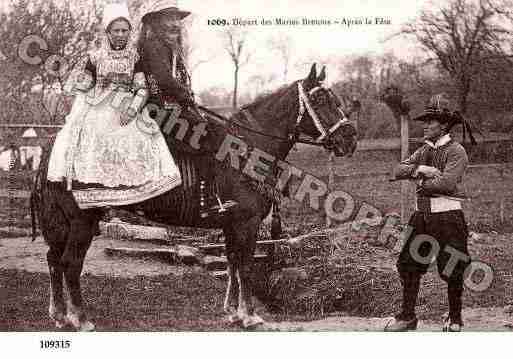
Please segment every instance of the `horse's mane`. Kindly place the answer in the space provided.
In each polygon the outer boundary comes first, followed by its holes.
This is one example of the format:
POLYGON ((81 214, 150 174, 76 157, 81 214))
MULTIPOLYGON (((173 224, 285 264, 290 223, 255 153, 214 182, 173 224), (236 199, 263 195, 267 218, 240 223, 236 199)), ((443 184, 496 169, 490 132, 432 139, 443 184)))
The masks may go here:
POLYGON ((267 92, 259 95, 250 103, 243 106, 234 115, 240 114, 244 110, 248 110, 251 112, 258 111, 259 117, 272 120, 282 117, 290 111, 291 107, 298 105, 296 96, 290 96, 288 92, 295 91, 297 82, 297 81, 291 84, 283 85, 271 92, 267 92))
POLYGON ((271 96, 273 96, 281 92, 289 87, 289 84, 285 84, 280 86, 276 89, 272 91, 268 90, 256 96, 253 100, 253 101, 241 107, 243 107, 244 108, 248 106, 259 104, 260 102, 265 101, 271 96))

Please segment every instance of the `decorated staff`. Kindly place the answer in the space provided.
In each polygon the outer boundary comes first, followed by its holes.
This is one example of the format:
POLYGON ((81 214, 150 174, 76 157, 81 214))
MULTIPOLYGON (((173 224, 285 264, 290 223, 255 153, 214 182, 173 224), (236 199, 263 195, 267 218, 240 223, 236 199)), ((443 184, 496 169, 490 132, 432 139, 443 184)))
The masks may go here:
POLYGON ((464 273, 470 262, 467 246, 468 231, 460 199, 465 197, 462 187, 462 180, 469 161, 464 147, 451 138, 450 131, 455 125, 460 124, 468 131, 473 145, 475 142, 470 127, 459 113, 451 110, 449 102, 443 93, 431 98, 423 113, 414 119, 423 123, 425 144, 395 168, 395 178, 413 180, 417 183, 415 211, 409 221, 412 230, 400 254, 397 265, 403 288, 402 311, 387 324, 385 331, 398 331, 415 330, 417 326, 415 307, 419 291, 420 280, 436 257, 439 273, 442 279, 448 283, 449 315, 444 324, 444 331, 460 331, 463 324, 461 313, 464 273))

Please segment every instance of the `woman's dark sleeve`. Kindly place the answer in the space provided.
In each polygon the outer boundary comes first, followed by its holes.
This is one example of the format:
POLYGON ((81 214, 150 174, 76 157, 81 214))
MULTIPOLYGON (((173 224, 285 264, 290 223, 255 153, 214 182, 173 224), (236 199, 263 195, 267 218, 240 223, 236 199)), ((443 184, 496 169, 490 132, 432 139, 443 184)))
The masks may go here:
POLYGON ((140 73, 143 72, 144 74, 144 70, 143 65, 141 60, 140 59, 135 63, 134 68, 134 74, 140 73))
POLYGON ((85 70, 91 73, 94 83, 96 83, 96 66, 92 63, 90 58, 88 57, 85 67, 85 70))

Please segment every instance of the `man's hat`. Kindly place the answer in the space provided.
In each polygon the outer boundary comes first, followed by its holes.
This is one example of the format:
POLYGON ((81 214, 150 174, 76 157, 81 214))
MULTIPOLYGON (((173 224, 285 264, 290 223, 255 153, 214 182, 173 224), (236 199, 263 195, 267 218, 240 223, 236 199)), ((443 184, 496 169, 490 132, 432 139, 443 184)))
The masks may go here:
POLYGON ((103 13, 102 24, 103 29, 106 31, 111 23, 116 20, 121 19, 119 18, 126 20, 131 26, 132 24, 127 4, 123 2, 115 2, 106 5, 103 13))
POLYGON ((462 124, 463 130, 463 141, 465 141, 466 136, 466 132, 468 132, 472 144, 476 144, 476 142, 472 132, 471 126, 459 112, 454 110, 450 101, 445 93, 441 93, 431 97, 423 112, 419 115, 413 118, 414 121, 427 121, 434 120, 447 125, 447 131, 448 131, 457 124, 462 124))
POLYGON ((154 13, 163 13, 176 15, 180 19, 184 18, 191 14, 190 12, 181 10, 178 7, 178 0, 155 0, 154 2, 150 3, 150 5, 143 10, 142 15, 142 20, 147 15, 154 13))
POLYGON ((419 115, 413 118, 413 120, 418 121, 425 121, 436 120, 443 123, 451 122, 455 120, 453 117, 454 112, 452 109, 451 104, 447 97, 446 93, 441 93, 431 97, 428 102, 423 112, 419 115))

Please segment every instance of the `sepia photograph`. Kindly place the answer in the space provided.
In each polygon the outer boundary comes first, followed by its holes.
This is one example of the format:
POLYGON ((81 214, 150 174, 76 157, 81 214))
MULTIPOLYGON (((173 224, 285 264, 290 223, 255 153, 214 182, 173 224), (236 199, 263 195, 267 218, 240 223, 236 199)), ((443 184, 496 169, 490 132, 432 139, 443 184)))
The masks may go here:
POLYGON ((214 333, 227 340, 234 336, 302 341, 297 333, 345 333, 338 339, 364 341, 377 333, 404 342, 404 332, 425 332, 431 338, 445 338, 449 332, 511 332, 513 324, 513 114, 513 0, 315 0, 0 0, 0 342, 30 332, 34 353, 69 351, 84 337, 76 332, 111 333, 126 341, 131 332, 141 341, 159 333, 214 333))

